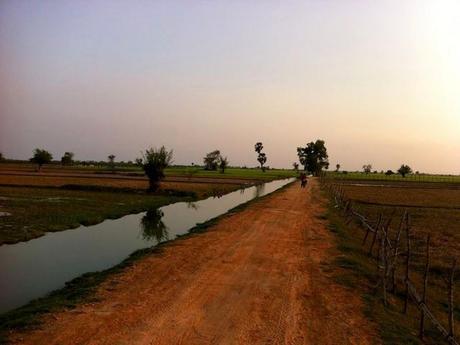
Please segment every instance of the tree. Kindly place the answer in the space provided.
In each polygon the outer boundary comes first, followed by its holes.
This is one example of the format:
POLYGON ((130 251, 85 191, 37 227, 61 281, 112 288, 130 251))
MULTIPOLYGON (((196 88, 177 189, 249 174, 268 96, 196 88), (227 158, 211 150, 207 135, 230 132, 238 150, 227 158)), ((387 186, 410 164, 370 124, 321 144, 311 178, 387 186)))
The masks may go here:
POLYGON ((0 152, 0 162, 5 160, 5 159, 2 152, 0 152))
POLYGON ((394 174, 395 173, 391 170, 387 170, 385 173, 385 175, 388 175, 389 176, 394 174))
POLYGON ((52 156, 49 152, 43 149, 36 148, 33 152, 33 157, 29 160, 32 162, 36 164, 38 164, 38 171, 40 171, 42 166, 46 164, 50 163, 53 157, 52 156))
POLYGON ((142 167, 143 159, 141 158, 136 158, 135 161, 135 165, 142 167))
POLYGON ((116 156, 112 154, 107 157, 108 159, 108 165, 109 167, 112 171, 112 173, 115 169, 115 161, 114 161, 116 156))
POLYGON ((300 163, 304 166, 304 170, 316 176, 318 176, 323 169, 329 166, 327 150, 325 146, 325 142, 322 140, 316 140, 316 142, 312 142, 308 143, 305 147, 298 147, 297 152, 299 159, 300 163))
POLYGON ((295 162, 292 164, 295 171, 298 171, 299 165, 297 162, 295 162))
POLYGON ((219 157, 220 157, 220 152, 219 150, 215 150, 205 155, 207 156, 205 156, 203 159, 205 167, 205 170, 217 170, 219 157))
POLYGON ((153 148, 147 149, 142 155, 142 167, 145 173, 149 179, 149 191, 154 192, 158 190, 161 180, 163 180, 165 176, 164 173, 164 169, 172 163, 173 151, 167 151, 163 145, 160 149, 153 148))
POLYGON ((336 164, 336 172, 339 172, 339 170, 341 166, 340 164, 336 164))
POLYGON ((408 174, 412 173, 412 169, 407 165, 402 164, 400 168, 398 169, 398 173, 402 175, 403 178, 408 174))
POLYGON ((229 163, 227 157, 220 156, 219 159, 219 166, 221 173, 224 173, 229 163))
POLYGON ((369 174, 372 170, 372 165, 370 164, 366 164, 362 166, 364 173, 369 174))
POLYGON ((72 152, 65 152, 63 156, 61 158, 61 163, 63 166, 67 165, 71 165, 73 162, 74 153, 72 152))
POLYGON ((266 163, 267 159, 266 154, 262 152, 263 148, 263 146, 262 142, 257 142, 255 145, 255 151, 258 155, 257 160, 259 163, 263 172, 265 172, 265 169, 264 164, 266 163))

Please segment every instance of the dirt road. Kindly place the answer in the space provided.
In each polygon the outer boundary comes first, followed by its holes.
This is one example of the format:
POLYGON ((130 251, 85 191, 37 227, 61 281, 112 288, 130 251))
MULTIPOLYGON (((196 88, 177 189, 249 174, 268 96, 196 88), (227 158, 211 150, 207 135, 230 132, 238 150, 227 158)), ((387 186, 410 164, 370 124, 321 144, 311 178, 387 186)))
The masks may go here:
POLYGON ((379 344, 373 325, 362 316, 362 304, 358 296, 335 283, 323 269, 334 253, 332 236, 319 216, 324 212, 314 182, 306 189, 300 189, 297 184, 254 203, 242 211, 226 217, 205 233, 174 242, 166 246, 162 252, 145 258, 101 286, 98 293, 101 302, 82 305, 75 310, 58 313, 47 317, 43 327, 30 333, 15 335, 15 342, 25 344, 249 344, 379 344))

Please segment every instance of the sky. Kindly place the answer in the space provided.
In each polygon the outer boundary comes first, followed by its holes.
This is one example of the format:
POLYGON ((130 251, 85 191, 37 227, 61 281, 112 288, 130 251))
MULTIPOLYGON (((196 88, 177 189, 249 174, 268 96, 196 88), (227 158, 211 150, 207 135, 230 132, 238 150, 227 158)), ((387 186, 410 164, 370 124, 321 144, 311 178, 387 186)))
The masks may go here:
POLYGON ((219 1, 158 1, 0 0, 0 151, 8 158, 29 159, 35 147, 48 149, 58 160, 66 150, 74 152, 76 159, 106 160, 109 154, 116 154, 116 160, 134 160, 144 148, 164 146, 174 150, 175 164, 201 163, 204 153, 217 149, 227 156, 231 165, 257 166, 254 143, 261 140, 264 144, 269 166, 289 168, 296 159, 296 148, 316 139, 325 139, 331 165, 339 163, 344 170, 357 170, 369 162, 377 170, 396 169, 404 163, 421 172, 460 174, 460 2, 456 0, 387 0, 219 1))

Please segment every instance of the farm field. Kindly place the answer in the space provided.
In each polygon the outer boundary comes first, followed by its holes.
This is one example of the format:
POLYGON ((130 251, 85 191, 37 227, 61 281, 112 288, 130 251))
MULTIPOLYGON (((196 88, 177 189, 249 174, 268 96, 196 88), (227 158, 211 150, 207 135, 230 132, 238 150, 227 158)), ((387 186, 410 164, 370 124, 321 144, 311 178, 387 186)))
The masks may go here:
MULTIPOLYGON (((172 166, 165 169, 165 174, 167 179, 176 177, 189 178, 205 178, 228 179, 235 179, 239 180, 243 179, 268 181, 276 179, 292 177, 296 174, 293 170, 281 169, 268 169, 264 172, 256 168, 238 168, 230 167, 226 169, 224 174, 217 171, 206 171, 202 167, 194 166, 185 167, 181 166, 172 166)), ((112 170, 105 166, 96 167, 78 166, 63 166, 59 164, 48 164, 42 168, 40 174, 44 175, 60 173, 60 175, 65 174, 99 174, 121 176, 143 177, 144 174, 141 168, 135 166, 127 167, 117 166, 112 170)), ((37 166, 30 163, 0 163, 0 174, 36 173, 37 166)))
POLYGON ((403 177, 399 174, 387 175, 384 173, 368 173, 368 174, 361 172, 326 172, 326 177, 341 180, 364 181, 383 181, 406 182, 441 183, 439 182, 448 183, 460 183, 460 175, 453 175, 431 174, 410 174, 403 177))
MULTIPOLYGON (((446 280, 454 258, 460 258, 460 190, 447 185, 438 184, 437 188, 432 187, 423 188, 423 185, 415 182, 408 182, 398 185, 388 182, 379 185, 362 183, 358 184, 350 184, 343 182, 341 186, 347 198, 351 199, 355 208, 368 219, 376 220, 381 213, 385 219, 394 218, 390 228, 390 238, 395 238, 400 219, 404 211, 408 212, 411 220, 413 256, 411 268, 413 272, 411 276, 420 291, 423 284, 423 273, 425 266, 425 259, 426 237, 430 234, 430 264, 429 283, 427 293, 428 304, 436 316, 443 324, 447 326, 447 284, 446 280)), ((372 302, 372 313, 390 333, 389 339, 401 339, 405 334, 399 334, 391 338, 395 323, 403 324, 414 331, 412 335, 417 335, 419 316, 420 312, 413 306, 409 310, 410 318, 402 318, 400 312, 402 305, 402 295, 392 296, 391 306, 387 309, 382 309, 380 300, 372 302), (396 322, 391 319, 397 318, 396 322)), ((370 263, 365 250, 361 245, 365 233, 356 222, 348 225, 341 224, 348 233, 341 244, 348 261, 346 265, 357 268, 365 276, 372 276, 376 272, 368 270, 370 263)), ((460 322, 460 280, 456 279, 454 289, 454 314, 456 321, 460 322)), ((427 332, 428 338, 433 337, 427 343, 438 343, 439 335, 428 321, 427 332)), ((405 265, 400 265, 402 271, 405 265)), ((403 276, 403 271, 398 273, 403 276)))
POLYGON ((151 208, 182 200, 200 199, 212 196, 219 196, 246 186, 279 178, 293 176, 293 171, 271 171, 266 173, 244 169, 229 169, 223 174, 216 172, 198 172, 192 176, 186 176, 184 169, 170 169, 166 180, 161 183, 160 190, 153 195, 146 193, 148 181, 138 168, 132 176, 119 171, 113 174, 99 169, 54 166, 54 165, 45 166, 38 174, 33 164, 19 164, 0 164, 0 212, 4 212, 0 220, 0 244, 24 241, 43 235, 46 231, 58 231, 76 227, 81 224, 86 225, 98 223, 108 218, 117 218, 127 214, 141 212, 151 208))

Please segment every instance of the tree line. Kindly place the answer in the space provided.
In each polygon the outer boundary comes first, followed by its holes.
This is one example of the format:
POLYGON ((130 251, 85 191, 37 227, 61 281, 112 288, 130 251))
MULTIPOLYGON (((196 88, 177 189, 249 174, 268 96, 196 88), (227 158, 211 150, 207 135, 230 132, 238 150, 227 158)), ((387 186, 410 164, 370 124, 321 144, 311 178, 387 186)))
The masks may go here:
MULTIPOLYGON (((140 166, 149 180, 149 190, 154 191, 158 190, 160 182, 165 177, 164 170, 173 162, 173 151, 162 146, 159 148, 149 148, 142 152, 140 157, 136 158, 134 162, 130 161, 126 164, 130 166, 140 166)), ((297 154, 299 162, 294 162, 293 165, 294 170, 299 170, 299 164, 303 166, 303 171, 312 175, 317 176, 324 170, 328 170, 329 164, 327 149, 324 140, 318 139, 319 140, 309 142, 303 146, 297 147, 297 154)), ((203 158, 203 169, 210 171, 214 171, 218 170, 223 174, 229 165, 229 159, 221 153, 221 151, 216 149, 206 154, 203 158)), ((37 170, 40 171, 43 165, 51 163, 53 159, 52 154, 44 149, 36 148, 30 161, 37 164, 37 170)), ((264 151, 264 146, 262 142, 256 142, 254 146, 254 150, 256 154, 256 159, 263 173, 268 169, 266 165, 268 159, 267 155, 264 151)), ((80 164, 88 163, 88 161, 79 162, 74 160, 75 154, 72 152, 65 152, 60 161, 63 166, 69 166, 77 162, 80 164)), ((109 167, 114 173, 115 169, 115 155, 111 154, 107 158, 107 162, 93 162, 97 165, 102 163, 109 167)), ((404 178, 408 174, 412 173, 412 169, 408 166, 403 164, 398 171, 404 178)), ((362 166, 365 173, 370 173, 372 169, 372 164, 367 164, 362 166)), ((340 164, 336 164, 336 173, 340 168, 340 164)), ((0 161, 5 159, 0 151, 0 161)), ((393 174, 392 170, 388 170, 385 174, 393 174)))

